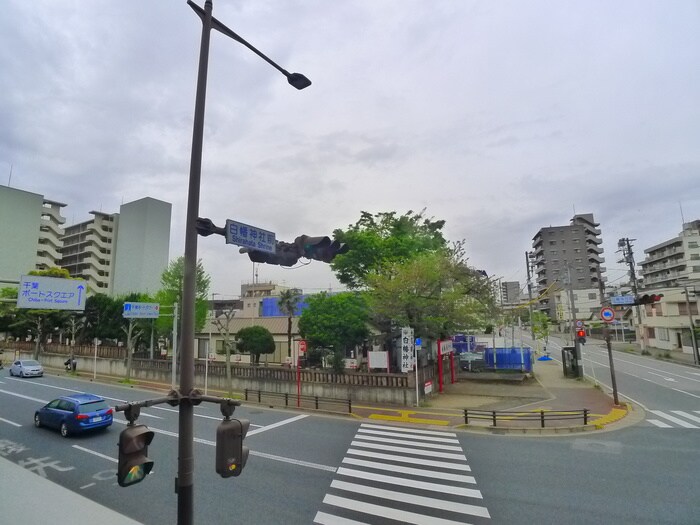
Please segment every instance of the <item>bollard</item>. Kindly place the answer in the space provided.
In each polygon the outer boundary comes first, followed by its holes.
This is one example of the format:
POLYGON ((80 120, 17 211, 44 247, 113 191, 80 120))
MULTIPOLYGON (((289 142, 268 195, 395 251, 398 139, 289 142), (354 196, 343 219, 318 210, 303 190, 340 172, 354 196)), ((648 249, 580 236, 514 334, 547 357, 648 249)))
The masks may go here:
POLYGON ((541 428, 544 428, 545 426, 545 419, 544 410, 542 410, 540 411, 541 421, 541 428))

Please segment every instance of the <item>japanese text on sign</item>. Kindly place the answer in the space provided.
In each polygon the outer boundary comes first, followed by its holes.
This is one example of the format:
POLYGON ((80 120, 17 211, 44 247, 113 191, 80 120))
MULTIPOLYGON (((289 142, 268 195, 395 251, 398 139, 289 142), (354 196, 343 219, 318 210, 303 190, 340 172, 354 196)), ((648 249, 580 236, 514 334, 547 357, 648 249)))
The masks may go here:
POLYGON ((401 371, 404 372, 411 370, 414 364, 414 330, 409 327, 402 327, 401 332, 401 351, 400 355, 401 363, 401 371))
POLYGON ((275 233, 232 220, 227 220, 226 227, 226 243, 233 244, 261 251, 272 253, 276 253, 276 242, 275 233))

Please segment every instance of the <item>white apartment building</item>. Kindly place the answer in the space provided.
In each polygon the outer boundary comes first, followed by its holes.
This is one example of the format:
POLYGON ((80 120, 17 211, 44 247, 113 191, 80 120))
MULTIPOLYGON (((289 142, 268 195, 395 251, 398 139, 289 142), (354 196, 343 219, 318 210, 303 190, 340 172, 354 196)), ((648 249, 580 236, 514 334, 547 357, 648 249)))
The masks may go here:
POLYGON ((556 321, 561 331, 570 330, 573 321, 582 320, 587 327, 593 321, 600 321, 599 315, 602 307, 602 302, 599 290, 592 288, 588 289, 576 289, 571 292, 567 290, 558 290, 553 292, 550 296, 554 303, 556 314, 556 321), (572 310, 570 294, 573 293, 573 304, 574 308, 572 310))
POLYGON ((652 289, 677 285, 689 280, 700 280, 700 219, 684 224, 681 233, 675 237, 644 250, 646 259, 640 263, 644 289, 652 289))
POLYGON ((42 270, 60 265, 64 218, 61 213, 61 208, 67 206, 62 203, 46 199, 41 195, 5 186, 0 186, 0 247, 0 280, 18 281, 22 275, 34 270, 42 270))

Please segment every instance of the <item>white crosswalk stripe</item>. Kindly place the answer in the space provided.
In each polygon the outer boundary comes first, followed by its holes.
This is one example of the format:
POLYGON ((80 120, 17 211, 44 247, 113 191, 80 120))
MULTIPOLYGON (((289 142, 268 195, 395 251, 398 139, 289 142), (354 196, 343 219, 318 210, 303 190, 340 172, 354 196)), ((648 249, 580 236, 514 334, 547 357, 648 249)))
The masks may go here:
POLYGON ((700 415, 700 410, 694 412, 677 410, 673 410, 666 412, 659 410, 650 410, 649 412, 661 419, 647 419, 646 421, 659 428, 675 428, 700 429, 700 417, 694 414, 698 414, 700 415))
POLYGON ((463 474, 472 472, 455 433, 370 424, 362 424, 352 441, 340 468, 338 469, 313 523, 319 525, 376 525, 396 522, 417 525, 432 525, 483 524, 491 521, 489 511, 483 504, 481 492, 475 488, 476 481, 473 476, 463 474))

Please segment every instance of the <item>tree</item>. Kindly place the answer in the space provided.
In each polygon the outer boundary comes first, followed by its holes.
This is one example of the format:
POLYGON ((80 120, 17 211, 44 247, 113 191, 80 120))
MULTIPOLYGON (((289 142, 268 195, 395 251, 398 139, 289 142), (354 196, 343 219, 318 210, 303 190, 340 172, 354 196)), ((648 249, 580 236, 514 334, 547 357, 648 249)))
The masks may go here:
POLYGON ((547 314, 541 311, 534 311, 531 320, 533 332, 536 340, 544 339, 544 347, 545 353, 547 348, 548 340, 550 333, 550 320, 547 314))
POLYGON ((231 362, 230 363, 231 351, 233 345, 230 328, 230 324, 235 315, 236 311, 233 306, 220 310, 214 310, 214 315, 212 321, 219 333, 224 336, 224 342, 222 352, 224 352, 226 357, 225 363, 226 369, 226 376, 228 389, 229 393, 233 391, 232 385, 231 362))
POLYGON ((273 336, 266 328, 259 326, 252 326, 243 328, 237 332, 237 341, 236 346, 239 351, 243 353, 249 353, 251 356, 251 362, 256 365, 259 365, 259 359, 261 354, 272 354, 275 350, 275 345, 273 336))
POLYGON ((310 347, 319 347, 332 348, 343 351, 343 357, 347 356, 347 350, 363 343, 369 334, 369 311, 367 303, 363 294, 358 292, 345 292, 331 295, 323 292, 307 297, 308 307, 303 311, 299 321, 299 332, 309 343, 310 347))
MULTIPOLYGON (((161 288, 155 296, 155 301, 167 310, 171 308, 177 301, 179 305, 179 311, 182 312, 183 283, 184 275, 184 257, 182 256, 171 261, 161 277, 161 288)), ((204 327, 208 313, 208 302, 211 280, 204 270, 202 260, 197 261, 196 272, 195 327, 195 331, 201 331, 204 327)), ((166 334, 172 332, 172 317, 160 316, 156 323, 159 333, 166 334)), ((183 333, 180 326, 177 334, 183 333)))
POLYGON ((438 251, 448 246, 441 231, 446 221, 436 221, 426 218, 423 211, 417 213, 410 211, 398 217, 395 212, 372 214, 363 211, 359 220, 345 230, 338 229, 334 231, 335 240, 349 244, 350 250, 345 254, 339 255, 330 264, 339 281, 351 289, 357 289, 365 287, 370 276, 383 275, 391 264, 407 261, 422 253, 438 251))
POLYGON ((279 307, 281 312, 287 315, 288 319, 287 328, 288 352, 288 357, 291 357, 292 333, 292 319, 296 310, 301 297, 300 289, 290 289, 288 290, 283 290, 280 294, 278 301, 279 307))
POLYGON ((417 336, 434 339, 445 338, 460 330, 475 330, 483 327, 493 302, 492 295, 481 274, 468 267, 462 255, 461 246, 457 245, 454 249, 423 253, 410 260, 392 263, 382 275, 371 275, 368 280, 369 288, 367 295, 373 312, 400 325, 413 327, 417 336))
POLYGON ((84 322, 83 339, 90 342, 93 338, 118 340, 122 338, 123 334, 122 328, 125 323, 122 315, 123 311, 124 297, 113 297, 102 294, 97 294, 87 297, 84 314, 84 322))

